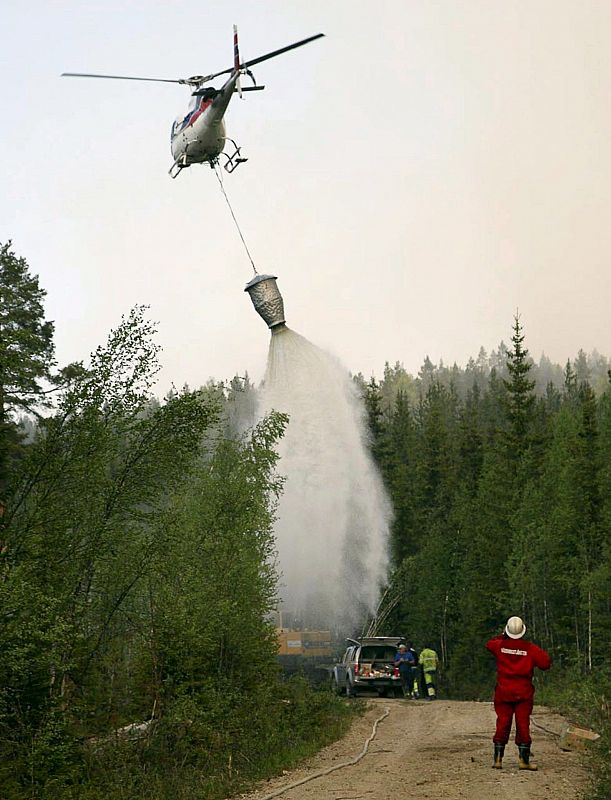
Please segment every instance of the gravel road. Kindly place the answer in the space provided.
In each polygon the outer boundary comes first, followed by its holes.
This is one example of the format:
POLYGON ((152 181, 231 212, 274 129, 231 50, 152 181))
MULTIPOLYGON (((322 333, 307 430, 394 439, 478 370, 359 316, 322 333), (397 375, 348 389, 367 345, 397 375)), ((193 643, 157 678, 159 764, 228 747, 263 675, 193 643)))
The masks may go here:
POLYGON ((492 770, 492 738, 495 716, 492 704, 482 702, 390 700, 368 699, 366 714, 355 721, 346 737, 322 750, 300 768, 265 782, 255 792, 242 796, 243 800, 261 800, 295 782, 358 756, 371 734, 374 723, 388 708, 389 714, 381 721, 367 753, 357 764, 342 768, 278 795, 285 800, 345 800, 407 798, 414 800, 433 798, 441 800, 548 800, 555 797, 568 796, 576 800, 583 794, 588 782, 588 773, 577 754, 562 752, 557 745, 557 737, 566 721, 544 707, 536 706, 532 720, 547 731, 532 724, 534 762, 540 767, 538 772, 518 771, 517 748, 511 741, 507 748, 502 771, 492 770))

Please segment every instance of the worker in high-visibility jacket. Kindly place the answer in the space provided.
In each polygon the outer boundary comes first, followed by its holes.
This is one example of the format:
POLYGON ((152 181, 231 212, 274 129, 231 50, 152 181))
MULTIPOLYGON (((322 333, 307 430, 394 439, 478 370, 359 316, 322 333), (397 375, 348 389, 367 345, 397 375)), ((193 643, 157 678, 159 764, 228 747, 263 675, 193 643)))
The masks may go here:
POLYGON ((436 674, 438 667, 438 658, 437 654, 431 647, 427 646, 420 652, 419 663, 422 669, 424 676, 424 680, 427 696, 429 700, 436 700, 436 674))

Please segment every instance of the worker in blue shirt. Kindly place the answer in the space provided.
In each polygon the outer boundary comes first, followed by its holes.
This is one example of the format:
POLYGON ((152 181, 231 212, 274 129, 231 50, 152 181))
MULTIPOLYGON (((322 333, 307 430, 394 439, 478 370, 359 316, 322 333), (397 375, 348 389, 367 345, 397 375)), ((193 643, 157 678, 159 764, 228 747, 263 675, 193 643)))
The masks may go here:
POLYGON ((415 666, 415 660, 413 652, 409 650, 405 644, 400 644, 394 659, 394 664, 398 667, 404 696, 408 698, 411 694, 413 682, 413 669, 415 666))
POLYGON ((406 644, 407 652, 412 654, 414 658, 414 662, 412 668, 411 682, 409 686, 413 699, 419 699, 420 694, 419 691, 419 678, 420 670, 418 665, 419 663, 419 657, 418 653, 409 640, 406 644))

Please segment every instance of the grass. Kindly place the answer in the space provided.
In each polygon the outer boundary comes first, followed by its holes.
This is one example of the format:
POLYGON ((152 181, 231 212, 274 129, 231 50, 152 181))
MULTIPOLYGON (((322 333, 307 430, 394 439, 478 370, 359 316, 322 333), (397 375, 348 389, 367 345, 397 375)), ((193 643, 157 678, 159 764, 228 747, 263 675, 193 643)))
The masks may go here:
POLYGON ((233 695, 226 688, 197 697, 182 698, 157 725, 151 737, 129 742, 111 738, 93 748, 85 749, 79 763, 68 758, 64 769, 37 785, 13 784, 3 800, 143 800, 219 800, 250 789, 257 780, 269 778, 293 767, 345 733, 355 715, 361 712, 363 704, 340 699, 328 690, 314 689, 302 679, 296 678, 267 687, 258 687, 248 694, 233 695))
POLYGON ((609 700, 611 696, 611 675, 603 673, 578 680, 573 672, 559 676, 555 676, 553 681, 547 681, 537 688, 537 701, 560 712, 575 724, 590 728, 600 734, 601 738, 588 747, 586 758, 593 773, 593 783, 587 795, 587 800, 609 800, 611 796, 611 728, 609 712, 609 700))

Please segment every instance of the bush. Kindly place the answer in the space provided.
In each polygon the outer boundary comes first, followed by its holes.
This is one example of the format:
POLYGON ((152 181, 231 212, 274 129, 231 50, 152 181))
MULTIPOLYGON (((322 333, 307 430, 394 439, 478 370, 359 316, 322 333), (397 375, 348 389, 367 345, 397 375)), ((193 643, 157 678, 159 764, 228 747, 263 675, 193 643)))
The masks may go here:
POLYGON ((601 738, 589 748, 587 758, 594 773, 594 783, 587 800, 607 800, 611 795, 611 727, 609 719, 609 698, 611 694, 611 676, 607 670, 595 676, 589 676, 576 681, 574 673, 555 675, 553 681, 549 680, 537 690, 537 700, 557 710, 577 724, 589 727, 601 734, 601 738))
POLYGON ((327 691, 315 691, 302 679, 292 679, 246 693, 236 693, 221 685, 210 685, 196 695, 176 701, 151 736, 136 742, 109 740, 107 746, 90 752, 88 763, 88 779, 80 794, 72 795, 80 800, 140 800, 144 795, 151 800, 216 800, 249 787, 255 780, 270 776, 290 767, 345 733, 357 706, 344 702, 327 691))

